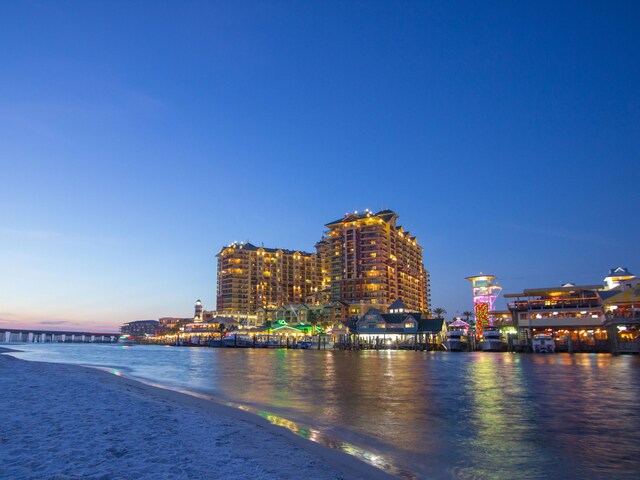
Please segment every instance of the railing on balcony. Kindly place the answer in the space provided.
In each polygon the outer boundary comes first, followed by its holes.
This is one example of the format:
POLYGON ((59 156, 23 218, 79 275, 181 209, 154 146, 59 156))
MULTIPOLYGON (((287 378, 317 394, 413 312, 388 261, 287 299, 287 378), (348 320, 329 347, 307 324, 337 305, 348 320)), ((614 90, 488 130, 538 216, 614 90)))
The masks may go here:
POLYGON ((640 322, 640 311, 635 310, 618 310, 607 312, 605 313, 606 319, 612 321, 616 323, 622 323, 626 321, 635 321, 640 322))
POLYGON ((535 300, 517 301, 509 303, 509 309, 521 311, 530 310, 549 310, 570 309, 593 308, 599 308, 603 306, 598 297, 585 297, 585 298, 554 300, 535 300))

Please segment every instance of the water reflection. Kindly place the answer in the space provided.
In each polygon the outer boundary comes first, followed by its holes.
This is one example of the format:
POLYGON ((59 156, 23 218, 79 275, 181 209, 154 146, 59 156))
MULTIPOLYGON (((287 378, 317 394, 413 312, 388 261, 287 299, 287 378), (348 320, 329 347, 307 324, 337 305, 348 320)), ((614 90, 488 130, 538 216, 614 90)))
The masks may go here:
POLYGON ((540 457, 542 453, 526 434, 528 430, 526 426, 531 420, 529 412, 522 403, 521 370, 519 362, 514 362, 514 356, 500 355, 473 354, 478 357, 467 363, 465 395, 468 399, 469 411, 465 418, 468 423, 465 437, 461 442, 466 455, 455 463, 457 476, 468 478, 505 478, 527 466, 530 476, 539 476, 545 473, 539 466, 530 468, 531 457, 540 457), (505 377, 506 370, 510 372, 509 376, 505 377))
POLYGON ((637 403, 640 392, 640 358, 599 355, 526 355, 474 353, 451 354, 395 351, 378 352, 205 349, 153 347, 120 348, 79 345, 25 346, 24 358, 110 366, 131 376, 217 400, 254 413, 301 436, 347 452, 397 475, 411 476, 411 472, 422 478, 548 478, 553 477, 634 478, 640 469, 640 460, 633 454, 640 439, 640 413, 637 403))
POLYGON ((300 436, 306 439, 343 452, 356 457, 362 461, 391 474, 405 478, 417 478, 414 473, 396 466, 388 459, 383 456, 364 449, 338 439, 327 436, 316 430, 302 426, 297 423, 292 421, 265 411, 260 411, 258 414, 273 424, 287 429, 300 436))

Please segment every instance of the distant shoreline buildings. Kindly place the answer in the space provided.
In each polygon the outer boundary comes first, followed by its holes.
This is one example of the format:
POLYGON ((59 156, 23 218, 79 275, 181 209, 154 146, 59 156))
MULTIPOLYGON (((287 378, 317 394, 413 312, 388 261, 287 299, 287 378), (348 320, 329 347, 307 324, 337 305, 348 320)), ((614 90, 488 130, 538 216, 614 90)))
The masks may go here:
MULTIPOLYGON (((193 318, 163 317, 159 321, 147 320, 126 323, 121 332, 138 337, 151 337, 150 342, 166 342, 180 344, 220 346, 225 335, 238 331, 255 346, 264 346, 265 337, 270 346, 293 348, 299 340, 314 337, 320 349, 320 338, 337 348, 366 348, 441 349, 450 328, 463 329, 475 338, 469 349, 481 347, 485 326, 491 332, 498 328, 508 341, 510 351, 530 351, 539 337, 553 344, 553 351, 635 353, 640 352, 640 280, 624 267, 610 269, 602 284, 584 285, 564 284, 558 287, 530 288, 520 293, 505 294, 509 311, 496 311, 491 308, 500 290, 493 275, 480 274, 466 279, 472 281, 475 307, 474 312, 465 312, 467 317, 476 316, 472 324, 458 320, 448 325, 441 316, 436 318, 410 307, 399 298, 383 310, 377 307, 378 296, 349 303, 343 300, 258 307, 255 315, 246 314, 241 322, 231 315, 223 316, 221 312, 204 310, 201 300, 196 301, 193 318)), ((264 251, 277 275, 280 254, 291 256, 284 264, 293 263, 292 269, 296 272, 296 262, 305 262, 300 252, 250 247, 246 249, 235 246, 251 259, 255 252, 264 251)), ((286 294, 276 289, 271 297, 273 302, 286 301, 286 294)), ((326 289, 316 291, 315 287, 308 293, 313 298, 326 297, 326 289)), ((298 282, 302 274, 290 277, 298 282)), ((349 271, 346 267, 343 272, 346 276, 349 271)))
MULTIPOLYGON (((355 337, 376 349, 391 342, 400 348, 435 348, 448 333, 442 309, 436 309, 439 319, 432 318, 429 273, 423 263, 423 250, 416 237, 397 223, 398 215, 389 209, 374 213, 367 210, 361 213, 355 212, 328 223, 313 252, 267 247, 235 242, 222 248, 217 255, 217 309, 206 311, 200 300, 196 301, 193 318, 164 317, 156 321, 138 321, 125 324, 121 331, 135 335, 150 335, 153 329, 180 342, 180 334, 198 342, 238 330, 254 335, 297 337, 318 334, 330 336, 331 340, 351 344, 355 337)), ((501 290, 493 275, 482 274, 466 278, 472 283, 474 312, 464 312, 465 318, 474 317, 471 327, 475 336, 481 339, 485 327, 499 327, 504 335, 515 335, 510 339, 512 348, 530 348, 536 336, 545 335, 555 342, 555 351, 638 351, 640 324, 640 280, 623 267, 612 268, 604 281, 605 285, 583 285, 565 284, 559 287, 535 288, 504 295, 509 311, 494 311, 496 299, 501 290)))

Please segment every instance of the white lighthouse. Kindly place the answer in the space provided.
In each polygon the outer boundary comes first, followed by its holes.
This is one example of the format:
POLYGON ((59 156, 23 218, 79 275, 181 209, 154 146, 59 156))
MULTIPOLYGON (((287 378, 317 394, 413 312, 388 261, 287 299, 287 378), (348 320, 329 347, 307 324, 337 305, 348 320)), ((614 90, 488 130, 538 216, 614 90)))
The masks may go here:
POLYGON ((195 304, 194 324, 195 323, 202 323, 203 321, 203 308, 202 303, 200 299, 198 299, 195 304))

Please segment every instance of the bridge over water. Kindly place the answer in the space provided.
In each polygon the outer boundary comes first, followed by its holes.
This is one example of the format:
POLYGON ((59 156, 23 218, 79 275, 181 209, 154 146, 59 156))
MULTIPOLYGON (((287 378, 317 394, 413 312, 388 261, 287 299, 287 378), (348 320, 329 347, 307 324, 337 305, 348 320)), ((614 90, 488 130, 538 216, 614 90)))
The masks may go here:
POLYGON ((9 329, 0 327, 0 343, 114 343, 118 341, 120 333, 107 333, 68 331, 60 331, 37 329, 9 329))

